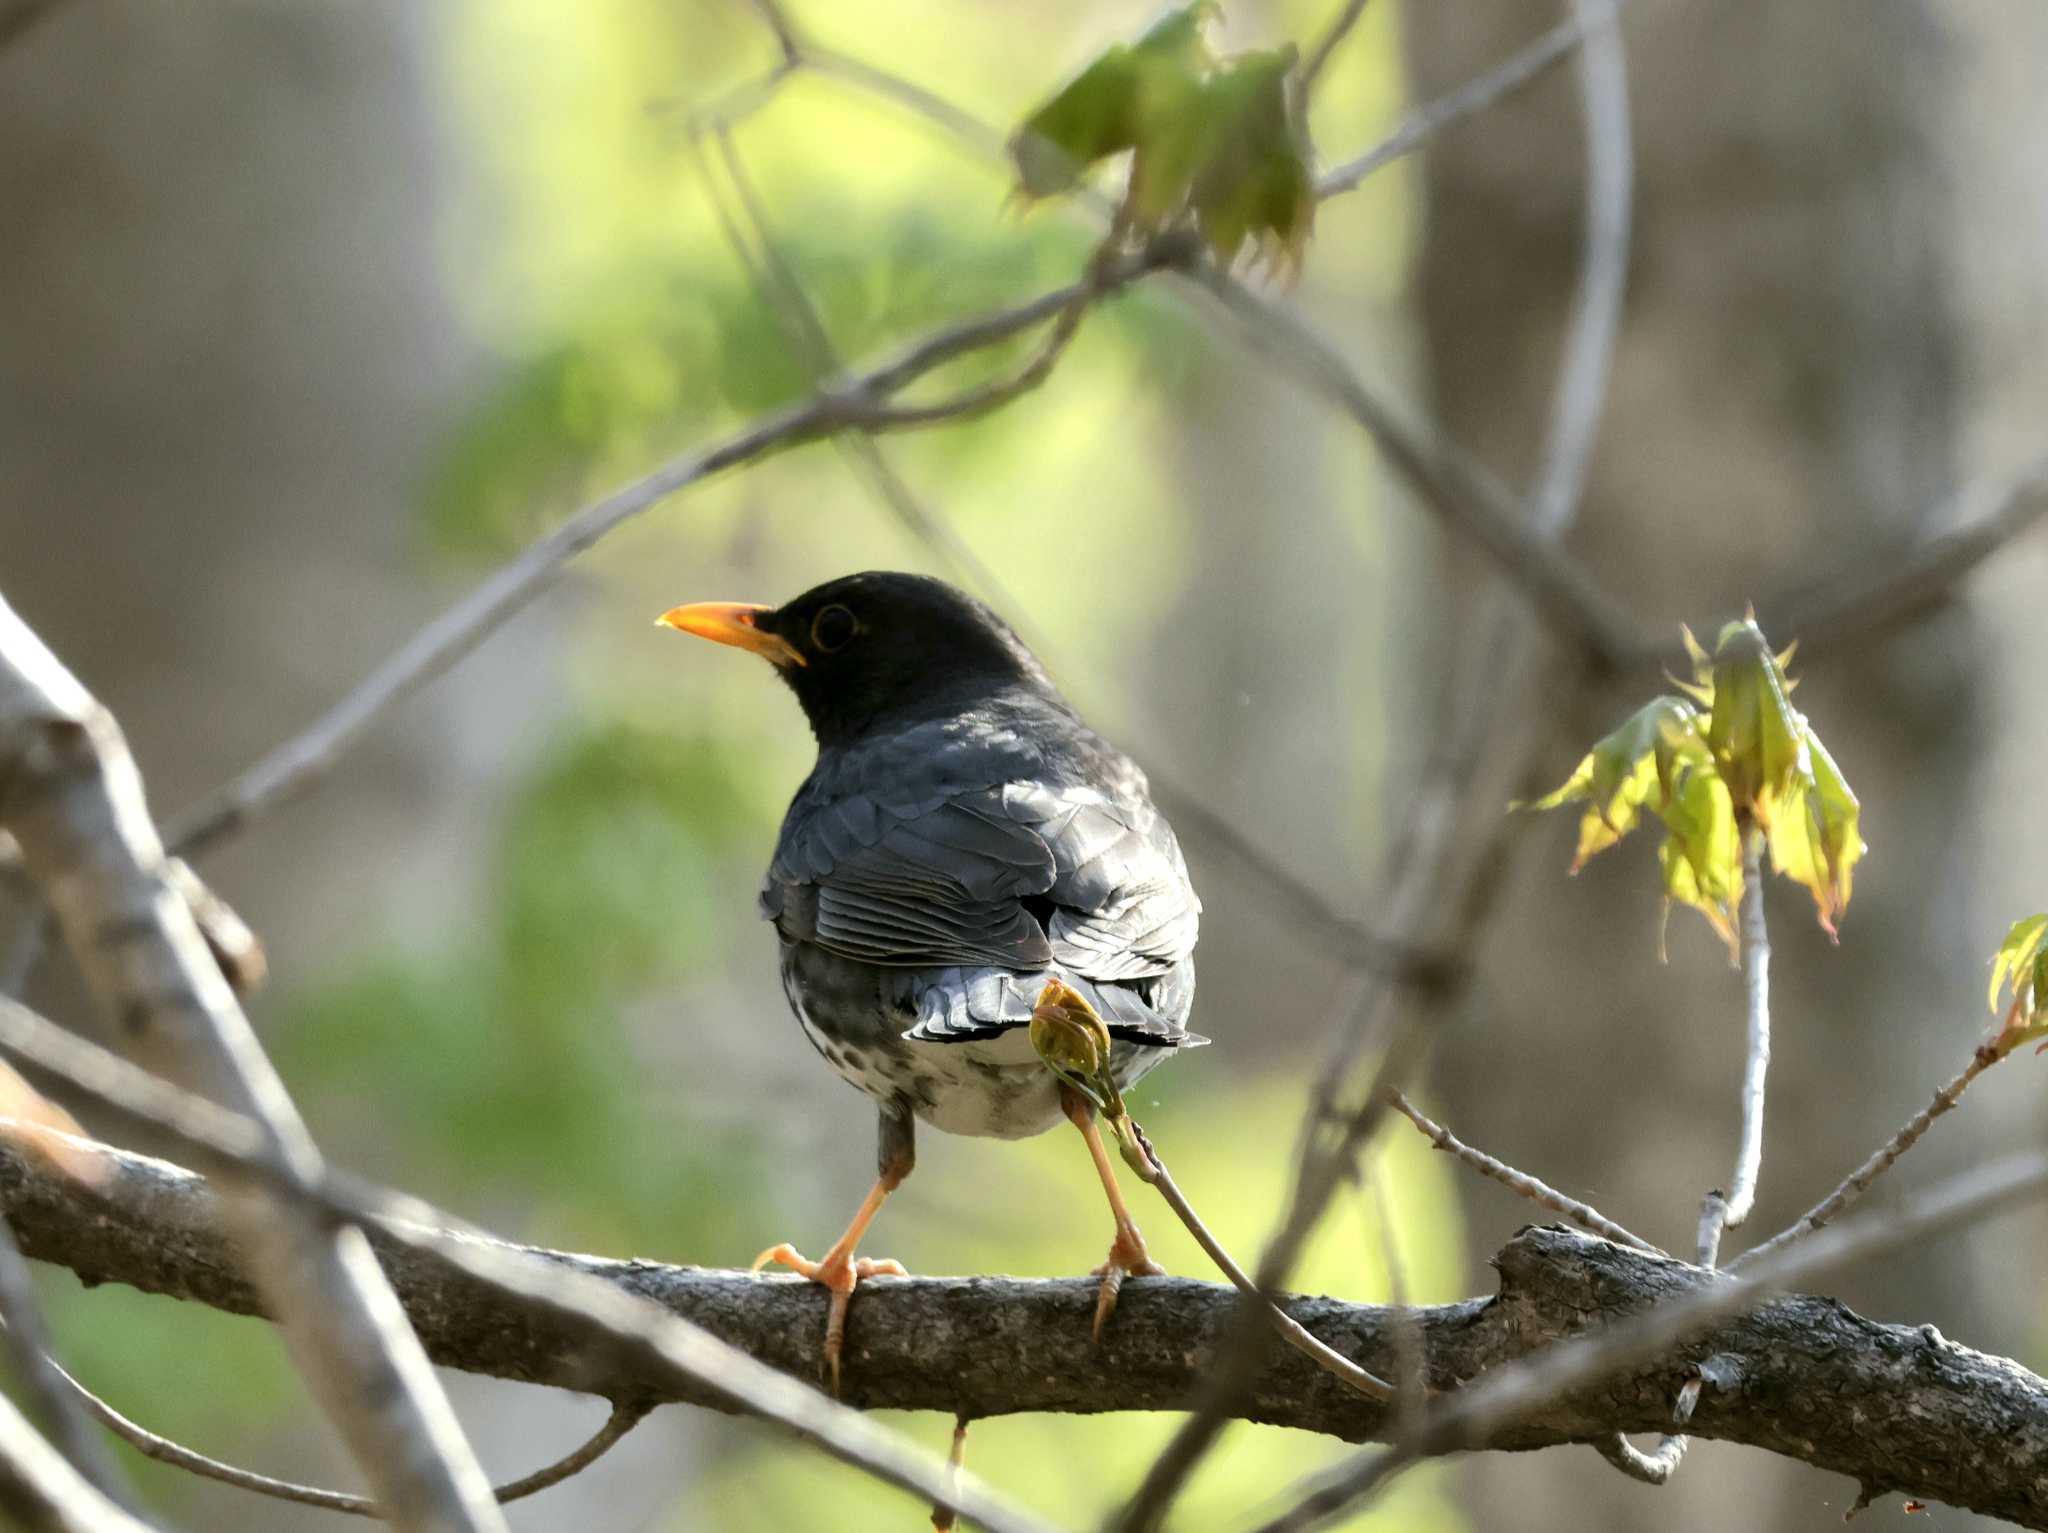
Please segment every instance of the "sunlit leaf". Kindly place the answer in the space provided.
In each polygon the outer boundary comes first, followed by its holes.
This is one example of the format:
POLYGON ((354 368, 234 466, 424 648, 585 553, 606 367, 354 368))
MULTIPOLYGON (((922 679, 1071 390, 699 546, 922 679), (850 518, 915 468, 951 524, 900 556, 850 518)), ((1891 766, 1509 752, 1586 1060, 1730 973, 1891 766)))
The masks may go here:
POLYGON ((1254 240, 1265 263, 1282 276, 1298 269, 1314 222, 1315 200, 1307 135, 1290 101, 1289 82, 1298 56, 1291 44, 1278 50, 1240 55, 1210 78, 1205 106, 1214 123, 1208 156, 1190 185, 1189 196, 1200 229, 1218 262, 1231 266, 1247 240, 1254 240))
POLYGON ((1678 684, 1687 697, 1659 696, 1595 746, 1564 785, 1529 807, 1546 810, 1570 802, 1587 802, 1572 870, 1629 833, 1646 813, 1661 820, 1668 835, 1659 852, 1666 900, 1699 910, 1735 952, 1735 917, 1743 889, 1741 849, 1744 828, 1752 825, 1766 832, 1774 870, 1809 889, 1822 926, 1832 938, 1851 897, 1854 867, 1866 849, 1859 833, 1860 804, 1832 757, 1788 699, 1793 684, 1782 669, 1793 650, 1774 655, 1752 617, 1725 626, 1711 656, 1687 628, 1681 631, 1696 679, 1678 684))
POLYGON ((1634 828, 1643 809, 1659 813, 1671 789, 1679 761, 1689 757, 1705 762, 1705 749, 1699 733, 1700 712, 1682 698, 1662 696, 1652 700, 1612 733, 1597 742, 1564 785, 1527 807, 1543 811, 1571 802, 1588 802, 1571 871, 1577 872, 1592 856, 1614 844, 1634 828))
POLYGON ((1037 198, 1071 190, 1088 167, 1112 155, 1136 149, 1149 138, 1163 149, 1170 145, 1214 59, 1205 31, 1220 9, 1205 0, 1168 13, 1135 43, 1112 45, 1022 123, 1010 143, 1024 195, 1037 198))
POLYGON ((1807 888, 1815 900, 1819 923, 1832 939, 1837 933, 1837 924, 1851 897, 1853 869, 1866 849, 1858 830, 1860 804, 1842 776, 1836 763, 1802 719, 1800 725, 1810 767, 1810 775, 1795 780, 1792 790, 1784 796, 1768 831, 1773 869, 1807 888))
POLYGON ((1679 769, 1674 783, 1659 812, 1668 832, 1659 854, 1666 899, 1699 911, 1729 947, 1731 959, 1736 953, 1735 916, 1743 885, 1739 829, 1728 788, 1710 765, 1687 763, 1679 769))
POLYGON ((2013 1010, 2024 1018, 2039 1014, 2048 998, 2048 915, 2032 915, 2023 921, 2015 921, 1991 962, 1991 1010, 1999 1010, 1999 997, 2010 986, 2013 1010))
POLYGON ((1795 783, 1812 781, 1813 769, 1807 751, 1804 721, 1790 705, 1783 673, 1754 619, 1728 623, 1720 636, 1712 663, 1713 696, 1705 734, 1737 812, 1767 829, 1795 783))
POLYGON ((1144 237, 1191 218, 1219 261, 1230 266, 1249 244, 1272 271, 1285 274, 1297 270, 1315 219, 1312 151, 1293 87, 1297 54, 1292 46, 1220 57, 1210 48, 1205 32, 1218 7, 1198 3, 1170 13, 1135 43, 1113 45, 1024 121, 1010 143, 1024 197, 1040 197, 1070 190, 1090 166, 1127 151, 1132 157, 1118 228, 1133 237, 1144 237))

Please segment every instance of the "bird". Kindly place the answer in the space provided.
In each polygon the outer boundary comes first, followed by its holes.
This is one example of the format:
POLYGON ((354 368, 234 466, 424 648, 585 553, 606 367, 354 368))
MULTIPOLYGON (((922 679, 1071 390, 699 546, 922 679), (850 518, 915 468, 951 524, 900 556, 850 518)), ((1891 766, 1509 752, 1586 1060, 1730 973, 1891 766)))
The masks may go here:
POLYGON ((1171 825, 1152 801, 1145 772, 1085 723, 1014 629, 985 604, 932 576, 873 570, 830 580, 778 606, 704 601, 668 609, 657 624, 761 656, 793 692, 817 743, 816 764, 789 804, 760 893, 759 910, 777 929, 782 987, 804 1034, 829 1066, 878 1105, 878 1177, 841 1237, 816 1261, 786 1243, 769 1247, 753 1265, 784 1264, 829 1290, 822 1372, 837 1393, 850 1299, 861 1279, 907 1273, 897 1261, 858 1256, 857 1247, 887 1197, 913 1170, 917 1121, 949 1134, 1021 1139, 1070 1121, 1083 1136, 1110 1204, 1115 1236, 1099 1276, 1093 1335, 1099 1340, 1126 1276, 1160 1274, 1122 1197, 1088 1097, 1051 1070, 1032 1045, 1032 1017, 1092 1011, 1111 1037, 1107 1074, 1121 1091, 1178 1050, 1208 1041, 1189 1031, 1200 905, 1171 825))

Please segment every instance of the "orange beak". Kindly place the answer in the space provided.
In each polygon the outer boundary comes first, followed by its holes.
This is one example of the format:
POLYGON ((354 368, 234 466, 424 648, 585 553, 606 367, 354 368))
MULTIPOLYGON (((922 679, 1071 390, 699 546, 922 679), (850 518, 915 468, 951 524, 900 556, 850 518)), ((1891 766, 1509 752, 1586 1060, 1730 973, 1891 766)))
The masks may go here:
POLYGON ((756 627, 757 616, 772 609, 755 603, 703 602, 674 607, 656 619, 656 624, 752 652, 781 668, 807 665, 805 656, 784 638, 756 627))

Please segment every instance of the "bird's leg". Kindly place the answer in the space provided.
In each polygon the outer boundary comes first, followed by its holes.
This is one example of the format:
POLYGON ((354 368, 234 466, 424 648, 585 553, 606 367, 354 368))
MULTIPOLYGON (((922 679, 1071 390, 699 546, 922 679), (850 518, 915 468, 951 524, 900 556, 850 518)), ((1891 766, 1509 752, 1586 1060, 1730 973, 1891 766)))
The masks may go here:
MULTIPOLYGON (((948 1459, 948 1486, 957 1486, 960 1472, 964 1465, 964 1458, 970 1418, 963 1414, 956 1417, 948 1459)), ((953 1507, 935 1505, 932 1512, 932 1533, 953 1533, 957 1520, 953 1507)))
POLYGON ((1151 1260, 1143 1238, 1122 1197, 1113 1167, 1097 1126, 1095 1106, 1079 1091, 1063 1083, 1061 1087, 1061 1106, 1085 1139, 1106 1194, 1115 1224, 1115 1234, 1106 1262, 1094 1271, 1101 1278, 1092 1335, 1099 1342, 1104 1326, 1115 1308, 1126 1275, 1163 1275, 1165 1270, 1151 1260))
POLYGON ((879 1119, 878 1178, 840 1239, 817 1261, 808 1260, 787 1243, 780 1243, 762 1252, 753 1263, 754 1271, 771 1262, 785 1265, 826 1288, 830 1294, 823 1356, 825 1370, 833 1395, 839 1394, 846 1323, 851 1297, 859 1281, 878 1275, 907 1276, 906 1268, 891 1258, 855 1258, 855 1248, 889 1194, 905 1179, 915 1165, 913 1121, 908 1113, 884 1106, 879 1119))

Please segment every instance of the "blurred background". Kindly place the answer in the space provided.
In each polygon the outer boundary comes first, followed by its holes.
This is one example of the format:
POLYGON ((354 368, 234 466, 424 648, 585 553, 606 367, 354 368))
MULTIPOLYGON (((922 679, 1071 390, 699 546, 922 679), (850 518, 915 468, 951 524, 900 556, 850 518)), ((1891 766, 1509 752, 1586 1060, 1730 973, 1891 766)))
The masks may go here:
MULTIPOLYGON (((7 597, 122 719, 161 812, 187 804, 312 718, 437 611, 577 504, 806 390, 779 325, 718 229, 689 115, 774 63, 774 38, 741 0, 60 2, 0 48, 0 575, 7 597)), ((207 860, 206 873, 268 940, 276 976, 256 1018, 332 1158, 537 1243, 734 1266, 775 1240, 825 1246, 869 1182, 873 1111, 818 1063, 787 1014, 753 891, 811 746, 795 706, 760 666, 651 627, 677 601, 784 598, 857 567, 949 570, 822 444, 692 491, 613 536, 456 671, 390 714, 329 782, 207 860)), ((1625 326, 1576 552, 1642 624, 1696 626, 1883 560, 1942 525, 1950 492, 2038 456, 2048 389, 2048 12, 2029 0, 1638 0, 1626 17, 1638 199, 1625 326)), ((909 484, 1001 580, 1090 719, 1370 923, 1378 858, 1422 761, 1478 571, 1343 422, 1153 286, 1098 311, 1046 387, 984 420, 885 444, 909 484)), ((1912 621, 1808 662, 1800 700, 1862 796, 1870 851, 1838 949, 1794 886, 1773 885, 1778 1021, 1758 1232, 1804 1209, 1957 1069, 1984 1028, 1983 963, 2010 920, 2048 904, 2038 798, 2048 542, 2037 534, 1912 621)), ((1675 1249, 1734 1150, 1740 985, 1705 924, 1681 913, 1660 966, 1651 851, 1631 844, 1566 883, 1573 827, 1564 816, 1518 824, 1475 1006, 1440 1038, 1418 1094, 1459 1132, 1675 1249)), ((1568 69, 1325 206, 1292 305, 1335 349, 1518 486, 1532 477, 1580 250, 1582 136, 1568 69)), ((1072 276, 1090 243, 1084 221, 1008 205, 1006 168, 842 82, 800 76, 735 132, 789 258, 851 360, 1072 276)), ((1147 1079, 1135 1104, 1193 1197, 1242 1256, 1268 1227, 1344 976, 1235 865, 1185 834, 1205 913, 1197 1026, 1216 1043, 1147 1079)), ((351 1484, 265 1326, 44 1273, 67 1360, 126 1412, 195 1446, 282 1476, 351 1484)), ((1667 1490, 1626 1483, 1581 1448, 1467 1458, 1413 1473, 1357 1527, 1815 1528, 1841 1516, 1853 1484, 1751 1451, 1704 1444, 1667 1490)), ((916 1528, 919 1509, 743 1423, 670 1408, 587 1474, 512 1509, 518 1528, 916 1528)), ((1001 1145, 930 1134, 868 1245, 924 1272, 1080 1273, 1109 1233, 1075 1136, 1001 1145)), ((807 30, 1006 126, 1155 7, 1069 0, 796 0, 807 30)), ((1391 1245, 1418 1300, 1491 1291, 1487 1255, 1535 1210, 1463 1176, 1400 1124, 1376 1152, 1389 1196, 1339 1204, 1300 1286, 1384 1299, 1391 1245)), ((1553 6, 1375 0, 1321 80, 1311 127, 1332 164, 1555 22, 1553 6)), ((2030 1214, 1838 1279, 1857 1308, 2048 1367, 2030 1214)), ((1053 1516, 1085 1525, 1130 1488, 1173 1419, 1111 1416, 981 1422, 969 1462, 1053 1516)), ((599 1402, 454 1376, 456 1402, 499 1479, 554 1458, 603 1419, 599 1402)), ((1872 1201, 2036 1134, 2048 1065, 2023 1056, 1988 1078, 1872 1201)), ((1194 1489, 1179 1526, 1232 1527, 1336 1445, 1239 1426, 1194 1489)), ((187 1526, 313 1528, 332 1521, 130 1461, 152 1499, 187 1526)), ((1224 37, 1240 47, 1316 37, 1335 5, 1233 0, 1224 37)), ((1647 671, 1557 723, 1552 774, 1659 683, 1647 671)), ((1144 1221, 1170 1269, 1205 1271, 1161 1211, 1144 1221)), ((34 998, 70 1021, 89 1015, 55 963, 34 998)), ((936 1446, 950 1422, 901 1421, 936 1446)))

